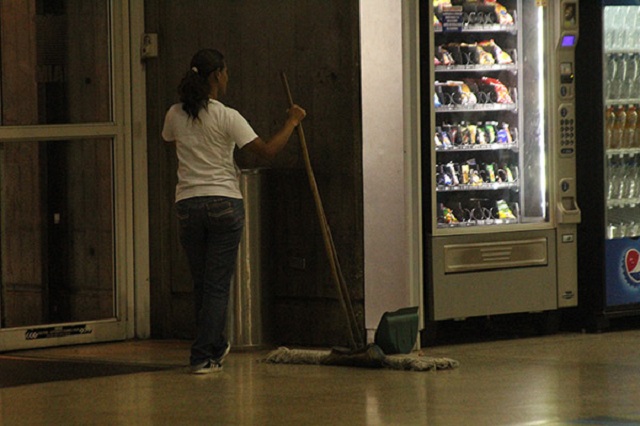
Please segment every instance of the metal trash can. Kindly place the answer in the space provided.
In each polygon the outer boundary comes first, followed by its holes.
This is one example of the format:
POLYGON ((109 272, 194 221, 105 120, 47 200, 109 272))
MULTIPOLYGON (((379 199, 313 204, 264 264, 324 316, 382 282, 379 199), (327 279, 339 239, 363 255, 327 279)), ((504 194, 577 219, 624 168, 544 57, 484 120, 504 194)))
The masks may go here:
POLYGON ((265 285, 268 281, 268 264, 265 260, 269 241, 265 224, 269 214, 268 201, 265 196, 267 188, 266 183, 267 169, 244 169, 240 177, 240 185, 244 200, 245 214, 245 226, 239 248, 238 259, 231 290, 226 335, 234 348, 258 348, 269 343, 268 311, 267 313, 269 292, 265 285))

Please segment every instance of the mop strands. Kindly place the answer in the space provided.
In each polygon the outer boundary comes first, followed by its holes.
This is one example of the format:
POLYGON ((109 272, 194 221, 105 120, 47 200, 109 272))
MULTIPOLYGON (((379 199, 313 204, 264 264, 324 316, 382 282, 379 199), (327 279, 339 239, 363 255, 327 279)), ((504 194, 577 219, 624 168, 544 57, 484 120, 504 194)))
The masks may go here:
POLYGON ((348 349, 336 348, 329 350, 292 349, 281 347, 269 353, 263 362, 278 364, 298 364, 321 365, 348 366, 372 368, 385 368, 397 370, 418 371, 429 371, 453 369, 459 366, 458 361, 447 358, 437 358, 425 356, 422 352, 415 352, 408 354, 385 355, 383 351, 375 344, 371 344, 359 350, 353 351, 348 349))

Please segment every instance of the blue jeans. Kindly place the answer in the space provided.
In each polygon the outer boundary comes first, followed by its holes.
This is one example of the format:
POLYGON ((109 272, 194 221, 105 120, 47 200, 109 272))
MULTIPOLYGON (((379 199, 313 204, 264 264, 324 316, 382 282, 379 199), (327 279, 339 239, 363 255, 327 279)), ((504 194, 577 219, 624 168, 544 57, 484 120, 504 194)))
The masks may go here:
POLYGON ((215 359, 221 356, 226 347, 227 340, 224 335, 231 282, 236 266, 238 249, 243 230, 245 214, 243 200, 224 197, 212 196, 210 197, 196 197, 179 201, 176 205, 181 243, 186 253, 193 281, 194 289, 196 321, 196 338, 192 345, 190 360, 191 365, 197 365, 209 359, 215 359))

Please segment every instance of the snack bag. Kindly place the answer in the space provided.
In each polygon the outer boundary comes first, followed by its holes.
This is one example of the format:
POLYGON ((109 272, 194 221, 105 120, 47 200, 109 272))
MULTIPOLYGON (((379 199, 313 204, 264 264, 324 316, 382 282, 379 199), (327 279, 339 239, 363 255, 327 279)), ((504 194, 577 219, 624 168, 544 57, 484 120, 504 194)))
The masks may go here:
POLYGON ((452 178, 452 184, 457 186, 460 182, 459 181, 458 174, 456 168, 456 167, 452 162, 448 162, 446 166, 448 170, 448 172, 452 178))
POLYGON ((496 61, 492 55, 488 52, 480 48, 478 48, 479 51, 478 56, 479 54, 479 59, 478 63, 481 65, 492 65, 496 63, 496 61))
POLYGON ((462 179, 462 183, 465 184, 469 184, 470 182, 470 168, 468 164, 463 164, 461 167, 462 179))
POLYGON ((454 215, 452 210, 445 206, 443 206, 442 209, 444 221, 447 223, 459 223, 458 219, 454 215))
POLYGON ((513 139, 507 123, 502 123, 502 127, 498 132, 498 143, 502 143, 509 144, 513 142, 513 139))
POLYGON ((461 83, 461 90, 463 95, 463 99, 462 104, 465 105, 473 105, 477 104, 477 98, 475 94, 474 94, 466 83, 461 83))
POLYGON ((485 182, 484 181, 480 173, 476 170, 472 170, 471 172, 470 181, 472 185, 481 185, 485 182))
POLYGON ((476 143, 479 144, 487 144, 487 133, 485 127, 482 122, 479 122, 476 127, 476 143))
POLYGON ((452 145, 452 143, 447 132, 446 131, 442 131, 440 137, 441 135, 441 140, 443 145, 446 147, 451 147, 452 145))
POLYGON ((501 219, 517 219, 514 215, 505 200, 499 200, 497 201, 498 213, 498 217, 501 219))
POLYGON ((469 124, 468 127, 469 132, 470 136, 470 140, 469 143, 472 144, 476 144, 477 142, 477 125, 471 124, 469 124))
POLYGON ((505 166, 506 178, 508 180, 506 181, 511 183, 515 181, 514 176, 511 170, 508 166, 505 166))
POLYGON ((505 7, 496 1, 495 4, 495 11, 498 21, 499 25, 512 25, 514 24, 514 20, 512 16, 510 15, 505 7))
POLYGON ((489 178, 489 182, 493 183, 496 182, 496 178, 495 173, 494 166, 493 164, 490 164, 486 165, 486 171, 488 174, 489 178))
POLYGON ((485 122, 485 126, 484 126, 487 136, 487 143, 492 144, 496 142, 497 140, 497 130, 496 128, 497 122, 491 121, 487 121, 489 122, 485 122))
POLYGON ((440 132, 436 131, 434 135, 434 140, 435 146, 439 147, 443 145, 439 135, 440 132))
POLYGON ((441 46, 436 47, 436 54, 435 52, 437 64, 435 65, 451 65, 455 64, 455 61, 451 53, 441 46))
POLYGON ((500 80, 488 77, 482 77, 482 83, 490 85, 494 90, 497 96, 497 103, 510 104, 514 103, 512 99, 507 88, 500 80))
POLYGON ((509 54, 505 52, 497 45, 493 39, 482 41, 478 43, 484 50, 493 55, 494 60, 495 58, 495 63, 500 64, 512 64, 513 60, 509 54))
POLYGON ((461 144, 463 145, 467 145, 471 143, 471 136, 470 131, 467 124, 464 121, 460 123, 459 130, 461 137, 461 144))

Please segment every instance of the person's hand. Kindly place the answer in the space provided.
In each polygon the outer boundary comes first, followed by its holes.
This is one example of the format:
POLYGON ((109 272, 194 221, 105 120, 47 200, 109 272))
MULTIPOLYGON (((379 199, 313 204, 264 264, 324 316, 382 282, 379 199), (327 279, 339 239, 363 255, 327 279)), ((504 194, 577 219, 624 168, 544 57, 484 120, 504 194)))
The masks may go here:
POLYGON ((306 112, 304 109, 299 106, 294 104, 287 112, 288 116, 287 120, 291 122, 294 126, 294 127, 298 125, 305 117, 306 116, 306 112))

